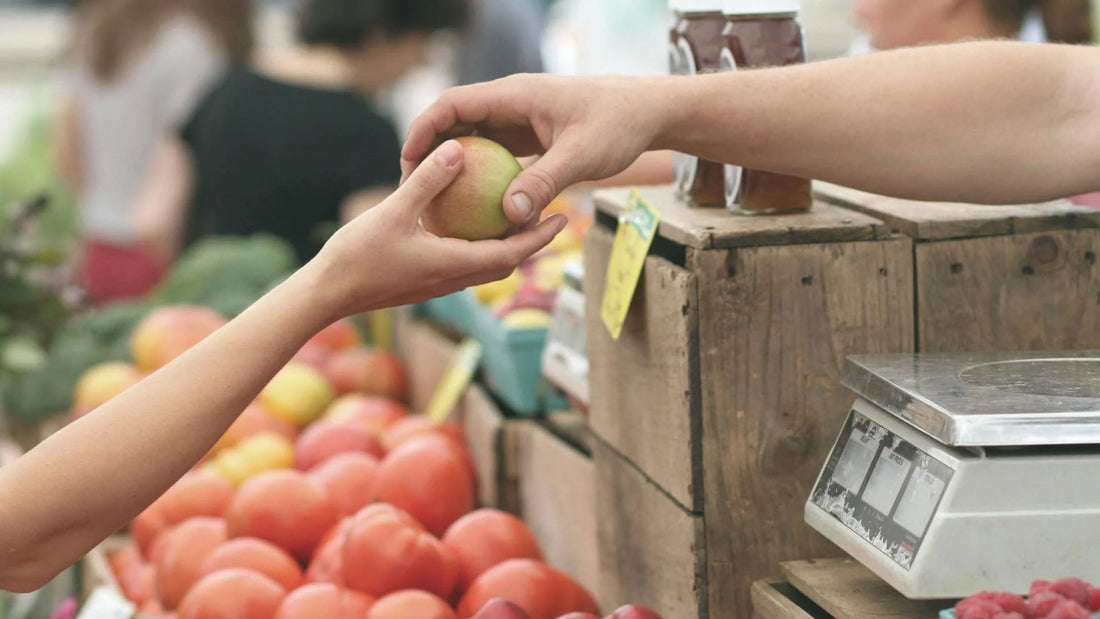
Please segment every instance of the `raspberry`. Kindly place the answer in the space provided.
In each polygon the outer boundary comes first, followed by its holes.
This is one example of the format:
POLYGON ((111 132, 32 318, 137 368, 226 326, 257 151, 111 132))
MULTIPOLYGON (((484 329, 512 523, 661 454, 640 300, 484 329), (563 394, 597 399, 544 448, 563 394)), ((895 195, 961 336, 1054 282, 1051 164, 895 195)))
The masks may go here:
POLYGON ((1056 605, 1045 617, 1045 619, 1089 619, 1089 612, 1084 608, 1072 600, 1063 600, 1056 605))
POLYGON ((1033 596, 1041 592, 1049 590, 1051 584, 1049 581, 1038 579, 1033 581, 1028 596, 1033 596))
POLYGON ((1022 614, 1027 614, 1027 604, 1021 596, 1012 593, 988 591, 982 591, 970 597, 990 601, 998 605, 1002 611, 1009 612, 1016 612, 1022 614))
POLYGON ((1037 618, 1045 617, 1051 610, 1061 602, 1066 600, 1060 595, 1052 591, 1042 591, 1028 598, 1028 615, 1037 618))
POLYGON ((989 600, 973 597, 960 601, 955 607, 955 612, 958 619, 992 619, 996 615, 1002 613, 1002 609, 995 603, 989 600))
POLYGON ((1025 615, 1021 614, 1018 612, 1003 612, 997 614, 992 617, 992 619, 1026 619, 1025 615))
POLYGON ((1088 608, 1092 611, 1100 611, 1100 588, 1090 586, 1088 592, 1088 608))
POLYGON ((1060 594, 1067 599, 1072 600, 1083 606, 1088 604, 1089 598, 1089 584, 1077 578, 1063 578, 1051 583, 1050 590, 1060 594))

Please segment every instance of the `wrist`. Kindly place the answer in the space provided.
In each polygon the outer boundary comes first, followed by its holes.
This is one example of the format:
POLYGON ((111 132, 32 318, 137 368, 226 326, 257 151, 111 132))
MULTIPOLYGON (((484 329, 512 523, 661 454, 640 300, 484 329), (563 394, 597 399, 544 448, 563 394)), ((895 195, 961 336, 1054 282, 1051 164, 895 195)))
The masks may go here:
POLYGON ((293 306, 305 324, 317 331, 352 313, 348 307, 350 298, 339 284, 341 280, 331 269, 327 269, 321 257, 317 257, 302 267, 276 288, 277 293, 293 306))
POLYGON ((683 152, 690 149, 691 133, 701 124, 699 120, 701 95, 699 93, 701 80, 693 76, 666 76, 653 79, 655 83, 645 84, 646 98, 657 97, 651 108, 657 113, 654 119, 655 132, 651 146, 652 150, 675 150, 683 152))

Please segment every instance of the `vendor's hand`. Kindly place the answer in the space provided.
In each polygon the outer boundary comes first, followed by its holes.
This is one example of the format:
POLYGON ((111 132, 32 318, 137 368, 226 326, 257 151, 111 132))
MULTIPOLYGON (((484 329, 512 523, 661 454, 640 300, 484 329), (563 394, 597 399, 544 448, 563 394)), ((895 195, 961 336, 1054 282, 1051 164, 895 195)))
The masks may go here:
POLYGON ((400 188, 378 205, 349 222, 331 238, 309 267, 317 275, 333 318, 380 308, 419 302, 508 276, 517 266, 552 240, 567 224, 564 216, 554 215, 532 228, 502 240, 470 241, 438 237, 426 231, 419 223, 420 214, 430 201, 452 182, 463 165, 463 149, 454 140, 446 142, 414 170, 400 188))
POLYGON ((605 77, 589 78, 540 75, 518 75, 487 83, 450 89, 412 124, 401 158, 406 178, 439 140, 464 134, 480 135, 500 142, 517 156, 544 155, 515 179, 505 194, 504 209, 515 223, 527 223, 565 189, 579 182, 602 179, 623 171, 651 146, 670 110, 661 95, 660 78, 605 77))

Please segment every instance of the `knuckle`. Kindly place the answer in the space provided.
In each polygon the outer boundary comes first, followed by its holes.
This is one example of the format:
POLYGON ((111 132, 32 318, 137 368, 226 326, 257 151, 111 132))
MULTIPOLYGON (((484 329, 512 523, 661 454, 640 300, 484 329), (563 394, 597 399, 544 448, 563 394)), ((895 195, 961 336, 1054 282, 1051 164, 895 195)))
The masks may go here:
POLYGON ((547 202, 557 195, 557 181, 550 173, 543 169, 536 166, 528 169, 525 173, 525 179, 528 190, 534 193, 547 202))

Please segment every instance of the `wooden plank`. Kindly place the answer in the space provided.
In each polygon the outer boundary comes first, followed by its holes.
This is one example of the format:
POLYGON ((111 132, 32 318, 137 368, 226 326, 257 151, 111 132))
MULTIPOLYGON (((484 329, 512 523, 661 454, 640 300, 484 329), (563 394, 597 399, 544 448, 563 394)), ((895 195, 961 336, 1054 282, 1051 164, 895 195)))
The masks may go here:
POLYGON ((586 304, 586 322, 591 388, 590 422, 592 431, 633 462, 685 508, 696 512, 701 506, 696 493, 700 455, 694 422, 698 417, 697 319, 695 279, 689 272, 660 257, 647 257, 645 268, 619 340, 612 340, 599 315, 614 234, 607 230, 594 226, 585 237, 585 296, 593 301, 586 304))
POLYGON ((820 612, 814 613, 809 612, 793 598, 797 597, 804 598, 801 594, 788 583, 778 580, 761 580, 753 583, 751 592, 753 607, 753 619, 832 619, 820 612))
POLYGON ((847 354, 913 351, 914 342, 912 244, 901 237, 887 241, 691 252, 688 260, 699 277, 703 470, 710 609, 721 616, 742 617, 750 615, 750 587, 755 580, 774 575, 780 560, 808 556, 829 556, 839 551, 803 523, 803 505, 854 397, 839 382, 840 369, 847 354))
POLYGON ((547 563, 569 574, 595 595, 599 590, 599 553, 597 539, 597 515, 595 467, 593 460, 538 424, 525 424, 518 459, 515 465, 518 473, 518 515, 524 519, 540 542, 547 563))
POLYGON ((1003 235, 1054 230, 1100 227, 1100 212, 1062 200, 1036 204, 995 206, 940 202, 927 202, 897 199, 821 182, 815 184, 815 192, 823 200, 882 219, 894 229, 914 239, 923 241, 1003 235))
POLYGON ((938 612, 953 605, 953 601, 922 600, 916 601, 907 599, 862 565, 850 558, 784 562, 781 566, 785 578, 797 589, 837 619, 925 619, 938 616, 938 612))
MULTIPOLYGON (((704 619, 709 616, 706 607, 703 527, 701 518, 685 510, 666 493, 605 443, 598 439, 593 441, 596 472, 596 499, 600 512, 597 524, 600 564, 600 600, 606 609, 629 603, 639 603, 648 606, 664 617, 680 619, 704 619)), ((734 617, 739 615, 714 614, 713 617, 734 617)))
POLYGON ((921 244, 916 249, 919 345, 922 352, 954 352, 958 351, 1091 349, 1100 347, 1100 246, 1100 230, 1084 229, 921 244))
MULTIPOLYGON (((661 212, 660 235, 678 244, 699 249, 867 240, 889 237, 889 229, 878 219, 818 200, 810 212, 778 216, 745 216, 733 214, 722 208, 694 208, 677 199, 671 186, 638 188, 641 195, 661 212)), ((602 212, 616 217, 627 202, 630 189, 610 189, 595 193, 596 208, 602 212)))
POLYGON ((506 469, 510 464, 507 459, 504 442, 509 438, 505 428, 508 424, 525 423, 518 421, 506 420, 496 404, 480 386, 473 385, 467 391, 459 405, 456 417, 463 428, 468 451, 474 463, 477 474, 478 503, 482 506, 493 507, 505 507, 502 488, 506 484, 510 474, 506 469))
POLYGON ((553 411, 546 413, 542 423, 553 433, 587 455, 591 456, 591 432, 588 419, 584 414, 574 410, 566 411, 553 411))
POLYGON ((398 312, 395 337, 395 348, 409 370, 409 402, 413 411, 420 412, 426 408, 439 382, 457 353, 457 345, 429 324, 413 317, 406 311, 398 312))

